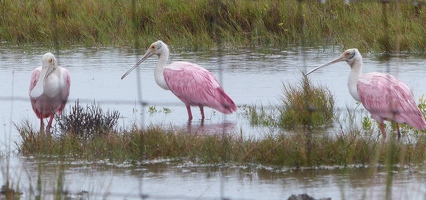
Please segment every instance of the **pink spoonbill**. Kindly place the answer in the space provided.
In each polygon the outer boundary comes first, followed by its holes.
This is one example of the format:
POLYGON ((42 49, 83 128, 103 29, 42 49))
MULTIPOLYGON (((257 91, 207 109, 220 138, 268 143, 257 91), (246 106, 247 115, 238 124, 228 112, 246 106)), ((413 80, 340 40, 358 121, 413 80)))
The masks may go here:
POLYGON ((166 66, 169 55, 169 48, 163 41, 156 41, 150 45, 145 54, 138 62, 121 77, 121 79, 125 78, 130 72, 141 64, 145 60, 153 55, 157 55, 159 59, 156 65, 154 72, 155 80, 158 85, 165 90, 169 90, 174 94, 186 105, 188 116, 188 120, 191 121, 193 117, 191 111, 190 106, 197 106, 200 108, 202 121, 205 117, 203 107, 206 106, 214 109, 226 114, 232 114, 237 108, 232 99, 228 96, 212 73, 196 64, 182 61, 174 62, 166 66))
POLYGON ((55 57, 52 53, 46 53, 42 58, 42 66, 37 68, 32 72, 30 85, 29 90, 29 94, 33 110, 38 118, 40 119, 40 132, 44 132, 44 125, 43 118, 50 118, 46 127, 46 132, 50 132, 50 128, 55 114, 60 114, 63 110, 65 106, 68 99, 70 88, 70 78, 68 70, 62 67, 58 66, 58 63, 55 57))
POLYGON ((362 57, 360 53, 356 48, 347 50, 337 58, 308 72, 307 75, 321 68, 338 62, 345 61, 348 63, 351 69, 348 80, 348 86, 351 96, 357 101, 361 102, 364 107, 369 111, 373 119, 375 119, 379 124, 383 138, 386 138, 386 133, 384 127, 384 120, 396 122, 398 134, 398 140, 401 136, 398 124, 407 124, 419 130, 426 130, 426 124, 425 119, 415 102, 411 91, 408 86, 398 79, 391 75, 377 72, 372 72, 362 75, 362 57))

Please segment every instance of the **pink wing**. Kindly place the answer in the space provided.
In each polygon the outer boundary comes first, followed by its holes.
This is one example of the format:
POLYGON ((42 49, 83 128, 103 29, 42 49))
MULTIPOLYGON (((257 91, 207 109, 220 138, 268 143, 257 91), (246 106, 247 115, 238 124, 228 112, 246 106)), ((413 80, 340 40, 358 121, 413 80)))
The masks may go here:
POLYGON ((398 123, 405 123, 410 125, 417 129, 421 130, 426 129, 426 122, 415 102, 410 89, 401 81, 391 75, 373 72, 364 75, 358 80, 357 87, 357 91, 363 105, 371 114, 374 119, 381 123, 385 120, 394 121, 398 123))
POLYGON ((207 106, 226 114, 229 114, 237 110, 236 106, 232 99, 226 94, 214 76, 207 70, 195 64, 186 62, 175 62, 164 69, 164 76, 165 80, 170 90, 182 101, 187 105, 207 106))
POLYGON ((37 67, 39 68, 34 69, 31 75, 30 85, 29 90, 30 93, 31 91, 35 86, 39 77, 41 69, 41 67, 37 67))
MULTIPOLYGON (((34 69, 31 76, 30 84, 29 89, 29 94, 31 91, 35 86, 39 77, 41 69, 41 67, 37 67, 39 68, 34 69)), ((30 96, 30 100, 31 102, 32 108, 38 118, 41 118, 40 114, 35 107, 36 99, 31 97, 30 96)))
POLYGON ((65 87, 62 90, 62 99, 65 101, 63 101, 61 106, 58 110, 57 112, 60 114, 63 110, 64 109, 68 99, 70 91, 70 87, 71 83, 69 72, 67 69, 63 68, 61 68, 62 73, 64 80, 65 78, 66 83, 65 87))

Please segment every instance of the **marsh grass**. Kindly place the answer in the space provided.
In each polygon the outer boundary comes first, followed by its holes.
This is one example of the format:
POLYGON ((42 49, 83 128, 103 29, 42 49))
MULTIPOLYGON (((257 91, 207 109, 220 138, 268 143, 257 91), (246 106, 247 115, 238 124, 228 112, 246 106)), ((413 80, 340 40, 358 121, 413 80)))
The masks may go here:
POLYGON ((290 129, 300 126, 306 126, 313 128, 330 125, 333 122, 335 110, 334 105, 334 98, 329 89, 323 86, 314 86, 306 75, 302 75, 299 85, 294 85, 288 84, 283 86, 283 96, 280 98, 283 106, 279 109, 280 111, 279 126, 290 129))
POLYGON ((289 130, 301 128, 312 129, 323 127, 330 127, 335 117, 334 97, 326 87, 313 85, 308 77, 302 74, 299 84, 283 84, 283 94, 280 98, 281 104, 275 108, 267 109, 263 105, 257 106, 256 105, 250 106, 246 105, 241 107, 243 111, 242 116, 247 118, 252 126, 263 126, 280 127, 289 130))
POLYGON ((337 45, 346 48, 356 47, 364 52, 373 51, 377 52, 392 51, 425 52, 426 40, 423 36, 426 31, 424 24, 426 13, 424 9, 416 7, 409 3, 391 3, 383 4, 379 1, 368 1, 354 2, 348 5, 343 1, 327 0, 323 5, 317 1, 282 1, 264 0, 260 1, 206 0, 193 1, 179 0, 158 0, 136 1, 133 9, 131 1, 89 0, 85 1, 57 0, 51 4, 49 0, 33 1, 0 1, 0 39, 8 44, 58 44, 62 49, 74 45, 97 46, 128 46, 141 37, 141 45, 146 46, 159 38, 172 45, 208 48, 222 43, 227 46, 268 45, 277 45, 282 46, 298 44, 303 40, 306 45, 337 45))
MULTIPOLYGON (((96 126, 88 132, 101 133, 105 134, 90 134, 90 137, 83 137, 78 133, 73 133, 71 127, 65 132, 58 131, 54 134, 41 134, 33 129, 28 121, 16 126, 22 138, 22 143, 17 144, 20 153, 26 156, 61 158, 61 162, 66 162, 67 159, 79 159, 96 162, 103 161, 114 163, 128 162, 133 163, 143 163, 152 160, 164 159, 179 163, 192 162, 202 164, 213 164, 230 163, 238 165, 249 165, 253 164, 297 168, 306 167, 339 166, 349 167, 354 166, 373 166, 388 163, 406 165, 422 165, 426 158, 426 137, 420 134, 414 135, 412 140, 406 140, 399 142, 389 141, 385 142, 378 136, 377 131, 364 131, 356 126, 348 126, 343 123, 332 131, 313 134, 304 128, 295 128, 291 131, 284 132, 264 133, 264 137, 258 138, 247 137, 240 134, 206 133, 188 132, 187 130, 174 127, 164 127, 151 125, 143 129, 132 127, 127 130, 117 130, 113 127, 106 131, 104 126, 96 126)), ((99 115, 103 111, 96 109, 88 109, 88 113, 70 111, 77 118, 87 115, 99 115)), ((353 114, 346 114, 348 122, 356 121, 362 119, 353 114)), ((75 123, 57 122, 67 126, 75 126, 75 123)), ((72 109, 79 109, 80 105, 76 103, 72 109)), ((57 187, 62 187, 59 179, 57 187)), ((56 120, 62 120, 68 117, 65 113, 65 117, 56 120)), ((86 107, 90 108, 94 105, 86 107)))
POLYGON ((239 165, 259 164, 273 166, 280 166, 296 168, 305 167, 336 166, 366 166, 385 165, 390 160, 392 164, 409 165, 422 165, 426 158, 426 136, 418 135, 414 141, 394 142, 395 141, 384 142, 375 134, 369 135, 361 134, 357 131, 352 129, 344 130, 339 130, 334 134, 309 135, 304 132, 297 132, 274 134, 267 134, 263 139, 244 138, 237 135, 224 135, 220 134, 202 135, 195 133, 188 133, 183 130, 170 129, 156 126, 151 126, 143 130, 136 130, 92 138, 89 142, 70 134, 65 137, 47 137, 41 138, 39 134, 27 136, 33 132, 27 129, 20 129, 25 144, 31 142, 32 148, 21 146, 21 152, 25 155, 63 156, 94 161, 105 160, 112 162, 132 162, 136 163, 160 159, 171 159, 178 163, 190 161, 195 163, 206 164, 233 163, 239 165), (378 156, 377 162, 372 162, 376 160, 373 152, 377 152, 378 156), (28 142, 28 138, 36 138, 28 142), (394 152, 389 155, 389 151, 394 152))
MULTIPOLYGON (((120 115, 117 111, 104 112, 95 102, 91 105, 81 106, 78 101, 62 117, 56 117, 56 127, 54 134, 41 134, 29 123, 24 121, 20 124, 15 124, 22 138, 22 142, 16 144, 20 153, 26 156, 62 158, 65 163, 67 159, 79 159, 97 162, 102 161, 117 163, 125 162, 136 163, 143 163, 152 160, 165 159, 180 163, 189 161, 194 163, 211 164, 231 163, 239 165, 249 165, 254 164, 295 168, 308 167, 337 166, 414 165, 423 165, 426 159, 426 136, 406 129, 409 134, 398 142, 394 141, 397 134, 391 134, 387 140, 383 141, 376 126, 365 110, 360 108, 336 111, 333 107, 334 103, 333 97, 327 89, 322 87, 314 87, 304 75, 299 84, 284 86, 283 107, 276 109, 272 115, 266 109, 247 106, 242 109, 245 114, 252 123, 268 127, 277 127, 274 131, 264 133, 260 138, 248 137, 241 133, 212 133, 208 134, 188 131, 184 128, 168 127, 151 125, 139 130, 136 126, 125 129, 117 129, 117 121, 120 115), (281 129, 277 128, 282 119, 287 123, 292 123, 291 128, 281 129), (290 111, 289 117, 283 117, 286 111, 290 111), (333 121, 335 125, 331 129, 328 125, 333 121), (316 131, 326 126, 327 130, 316 131)), ((422 96, 419 106, 424 113, 425 101, 422 96)), ((62 185, 58 181, 58 188, 62 185)))

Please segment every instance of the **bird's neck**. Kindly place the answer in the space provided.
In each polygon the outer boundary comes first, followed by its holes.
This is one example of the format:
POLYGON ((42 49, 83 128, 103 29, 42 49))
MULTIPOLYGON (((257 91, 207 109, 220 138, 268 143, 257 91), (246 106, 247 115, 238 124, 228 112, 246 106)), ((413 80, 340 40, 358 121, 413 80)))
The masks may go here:
POLYGON ((360 99, 357 90, 357 83, 362 73, 362 60, 361 62, 357 62, 351 63, 351 69, 348 80, 348 85, 349 91, 351 95, 356 101, 360 101, 360 99))
POLYGON ((169 54, 169 53, 168 49, 164 49, 164 50, 161 54, 157 55, 159 56, 159 59, 156 65, 154 72, 155 80, 157 84, 161 87, 166 90, 170 90, 169 89, 166 82, 164 77, 164 73, 163 73, 166 66, 169 54))
POLYGON ((58 95, 61 91, 65 83, 63 79, 61 79, 62 75, 62 71, 57 67, 48 75, 44 81, 44 94, 50 97, 51 98, 53 98, 58 95))

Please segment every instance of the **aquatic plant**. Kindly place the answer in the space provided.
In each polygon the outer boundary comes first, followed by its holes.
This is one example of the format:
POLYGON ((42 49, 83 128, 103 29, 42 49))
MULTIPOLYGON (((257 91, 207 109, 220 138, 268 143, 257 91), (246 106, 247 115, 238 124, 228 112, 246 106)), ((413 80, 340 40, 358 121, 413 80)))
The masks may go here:
POLYGON ((312 128, 323 126, 326 126, 333 122, 335 110, 334 105, 334 97, 328 89, 328 88, 321 86, 314 86, 306 75, 303 75, 299 85, 284 85, 283 90, 284 95, 280 98, 283 106, 279 108, 280 114, 278 125, 285 128, 290 129, 300 126, 312 128))
POLYGON ((303 75, 299 85, 293 85, 290 83, 283 85, 283 96, 280 97, 282 104, 278 106, 248 105, 239 106, 242 111, 240 113, 243 117, 247 118, 252 126, 259 126, 280 127, 288 129, 304 128, 311 128, 324 127, 330 125, 333 121, 335 116, 334 97, 327 88, 320 86, 314 86, 308 78, 303 75))
POLYGON ((276 127, 277 125, 277 119, 276 115, 277 115, 276 109, 272 108, 276 106, 269 105, 271 106, 255 105, 243 105, 238 107, 240 111, 239 114, 243 117, 248 119, 251 126, 265 126, 276 127))
POLYGON ((73 134, 81 137, 84 139, 89 139, 94 137, 98 135, 104 135, 114 131, 117 126, 120 115, 118 111, 108 111, 104 113, 100 106, 96 104, 86 105, 86 108, 81 107, 77 99, 74 106, 72 106, 69 113, 65 113, 62 115, 57 115, 55 118, 59 127, 61 133, 66 134, 73 134))
MULTIPOLYGON (((313 136, 300 129, 296 129, 290 132, 266 133, 260 138, 245 137, 240 134, 232 134, 212 133, 206 135, 188 132, 184 129, 178 129, 174 127, 163 127, 151 125, 146 128, 140 129, 134 127, 129 130, 111 133, 107 136, 100 136, 94 137, 88 142, 73 134, 68 134, 64 136, 53 135, 49 137, 38 134, 25 127, 19 129, 23 140, 22 144, 18 144, 20 152, 27 156, 36 156, 41 155, 45 157, 58 156, 67 158, 71 156, 73 160, 80 159, 96 162, 100 160, 116 163, 126 162, 131 163, 138 163, 152 160, 165 159, 178 163, 190 161, 194 163, 205 164, 231 163, 239 165, 246 165, 257 164, 269 166, 298 168, 303 167, 336 166, 335 165, 344 167, 357 165, 364 166, 376 166, 390 161, 394 164, 417 166, 422 165, 426 159, 426 136, 422 134, 415 135, 410 139, 397 142, 383 142, 378 135, 365 132, 355 126, 342 125, 334 130, 327 132, 318 132, 313 136), (392 151, 391 156, 388 151, 392 151)), ((396 137, 389 137, 390 141, 396 137)))

